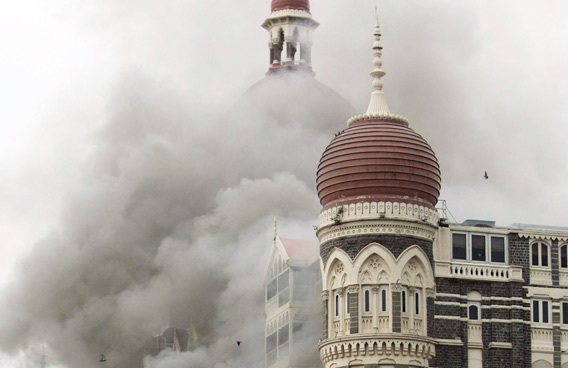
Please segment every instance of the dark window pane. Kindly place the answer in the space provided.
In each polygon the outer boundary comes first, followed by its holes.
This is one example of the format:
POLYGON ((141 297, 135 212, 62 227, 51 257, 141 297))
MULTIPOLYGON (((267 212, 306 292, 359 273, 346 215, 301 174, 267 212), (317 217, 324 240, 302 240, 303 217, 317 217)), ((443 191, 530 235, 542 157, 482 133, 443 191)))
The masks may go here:
POLYGON ((349 314, 350 313, 350 309, 349 304, 350 303, 349 298, 349 294, 347 291, 346 296, 346 314, 349 314))
POLYGON ((470 305, 469 308, 469 319, 472 320, 477 320, 479 319, 478 310, 478 306, 476 305, 470 305))
POLYGON ((336 317, 339 316, 339 296, 337 293, 335 296, 335 305, 334 309, 335 311, 335 315, 336 317))
POLYGON ((364 304, 365 312, 369 312, 370 310, 370 294, 369 290, 365 290, 364 293, 364 304))
POLYGON ((537 301, 533 301, 533 322, 539 322, 540 320, 539 316, 540 314, 539 302, 537 301))
POLYGON ((269 335, 266 339, 266 351, 267 353, 275 349, 277 345, 277 334, 275 331, 273 334, 269 335))
POLYGON ((497 262, 504 263, 505 261, 505 238, 503 237, 496 237, 492 236, 491 239, 491 261, 493 262, 497 262))
POLYGON ((415 293, 415 314, 418 315, 420 314, 420 298, 419 293, 415 293))
POLYGON ((289 324, 284 325, 286 326, 281 327, 278 331, 278 345, 281 345, 289 341, 289 324))
POLYGON ((466 260, 466 235, 464 234, 452 234, 452 255, 453 259, 466 260))
POLYGON ((539 263, 538 262, 539 257, 538 253, 539 243, 534 243, 532 246, 532 265, 534 266, 538 266, 539 263))
POLYGON ((406 291, 404 290, 402 290, 401 295, 401 305, 402 313, 406 313, 406 291))
POLYGON ((281 291, 278 295, 278 301, 279 307, 289 302, 290 298, 290 293, 289 289, 285 289, 287 290, 281 291))
POLYGON ((567 302, 563 302, 562 305, 562 323, 564 324, 568 324, 568 304, 567 302))
POLYGON ((568 246, 562 246, 561 249, 561 267, 564 268, 568 268, 568 253, 567 255, 568 246))
POLYGON ((381 311, 385 312, 386 310, 387 312, 387 294, 386 290, 383 289, 381 292, 381 311))
POLYGON ((472 235, 472 260, 477 261, 485 261, 486 259, 485 240, 485 236, 476 235, 472 235))
POLYGON ((542 304, 542 321, 543 323, 547 323, 549 322, 549 318, 548 303, 547 301, 543 301, 542 304))
POLYGON ((266 299, 267 301, 274 297, 276 295, 277 291, 277 279, 275 279, 268 283, 268 284, 266 288, 266 299))
POLYGON ((548 266, 548 246, 542 243, 541 244, 541 266, 545 266, 544 267, 548 266))
POLYGON ((289 287, 289 272, 288 270, 282 274, 278 277, 278 290, 279 292, 289 287))

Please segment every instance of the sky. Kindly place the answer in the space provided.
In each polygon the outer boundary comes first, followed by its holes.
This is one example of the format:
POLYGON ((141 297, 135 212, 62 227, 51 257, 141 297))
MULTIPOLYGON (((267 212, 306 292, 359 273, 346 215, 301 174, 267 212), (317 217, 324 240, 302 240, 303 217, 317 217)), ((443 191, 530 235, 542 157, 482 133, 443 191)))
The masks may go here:
MULTIPOLYGON (((113 331, 140 325, 158 307, 155 300, 170 299, 178 287, 207 273, 198 263, 223 271, 205 283, 186 288, 184 298, 193 300, 205 284, 223 295, 216 305, 231 305, 248 280, 242 274, 251 268, 262 274, 262 267, 247 260, 270 238, 272 216, 281 216, 284 231, 306 237, 316 217, 315 172, 317 162, 297 160, 304 154, 315 158, 339 128, 317 121, 313 127, 270 125, 246 116, 226 116, 240 96, 265 75, 268 60, 267 33, 259 26, 269 14, 269 0, 254 0, 203 2, 191 0, 40 1, 24 0, 8 4, 0 16, 1 41, 0 178, 0 260, 1 307, 7 315, 0 325, 21 336, 0 335, 5 367, 34 367, 38 346, 49 342, 53 365, 72 366, 91 353, 85 343, 64 347, 87 333, 101 341, 111 337, 84 322, 95 320, 113 331), (110 318, 110 307, 137 318, 110 318), (153 298, 141 313, 134 306, 153 298), (196 267, 192 272, 184 270, 183 261, 196 267), (82 289, 94 293, 96 301, 81 293, 82 289), (100 261, 94 269, 89 268, 88 260, 100 261), (226 216, 233 212, 240 221, 226 216), (242 257, 232 264, 231 256, 242 257)), ((429 141, 442 167, 442 198, 458 223, 469 218, 494 220, 503 227, 515 222, 567 226, 568 161, 565 157, 568 111, 564 81, 568 80, 568 4, 556 1, 378 1, 383 49, 384 89, 392 112, 408 117, 411 127, 429 141)), ((371 89, 371 68, 375 2, 367 0, 311 0, 312 14, 321 25, 314 34, 313 64, 317 79, 351 102, 357 114, 365 111, 371 89)), ((221 337, 206 334, 204 354, 218 353, 221 368, 243 364, 235 352, 222 353, 221 337)), ((136 332, 159 331, 168 315, 161 314, 155 321, 121 339, 129 347, 136 332)), ((219 326, 229 323, 220 306, 212 321, 219 326)))

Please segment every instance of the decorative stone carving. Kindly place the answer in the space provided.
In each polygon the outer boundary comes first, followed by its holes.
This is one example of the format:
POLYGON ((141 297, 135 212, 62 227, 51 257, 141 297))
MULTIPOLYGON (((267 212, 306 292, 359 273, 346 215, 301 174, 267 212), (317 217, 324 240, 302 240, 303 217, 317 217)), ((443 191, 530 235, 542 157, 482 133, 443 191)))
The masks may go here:
POLYGON ((353 294, 358 292, 359 290, 359 286, 357 285, 351 285, 347 287, 348 292, 351 294, 353 293, 353 294))
POLYGON ((378 257, 373 257, 369 262, 369 268, 374 271, 377 271, 381 266, 380 261, 378 257))
POLYGON ((329 294, 331 293, 327 290, 323 290, 321 294, 322 301, 323 300, 328 300, 329 298, 329 294))
POLYGON ((344 265, 342 263, 338 263, 335 268, 335 272, 337 275, 341 275, 343 273, 344 269, 344 265))
POLYGON ((426 288, 426 296, 429 298, 435 298, 436 294, 436 290, 435 287, 433 288, 426 288))

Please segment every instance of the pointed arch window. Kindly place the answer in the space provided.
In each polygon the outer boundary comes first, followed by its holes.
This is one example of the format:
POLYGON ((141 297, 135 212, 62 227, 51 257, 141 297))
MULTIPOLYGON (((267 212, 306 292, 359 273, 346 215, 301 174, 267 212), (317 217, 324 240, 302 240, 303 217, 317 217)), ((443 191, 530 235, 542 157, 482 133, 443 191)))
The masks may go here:
POLYGON ((549 249, 548 245, 542 242, 536 242, 531 245, 531 265, 539 267, 549 267, 549 249))
POLYGON ((365 287, 363 293, 363 312, 366 313, 370 313, 371 311, 371 291, 369 287, 365 287))

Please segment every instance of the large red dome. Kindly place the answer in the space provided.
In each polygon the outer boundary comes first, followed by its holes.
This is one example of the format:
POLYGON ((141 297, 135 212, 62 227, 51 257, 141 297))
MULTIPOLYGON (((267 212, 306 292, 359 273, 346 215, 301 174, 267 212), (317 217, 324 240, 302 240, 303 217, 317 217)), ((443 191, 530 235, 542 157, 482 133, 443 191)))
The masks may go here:
POLYGON ((417 204, 433 208, 437 203, 441 185, 441 175, 437 159, 432 149, 421 136, 405 125, 397 121, 357 121, 332 140, 324 152, 318 166, 317 181, 318 196, 324 209, 338 205, 367 201, 393 201, 417 204))
POLYGON ((301 10, 308 12, 310 11, 310 7, 309 0, 272 0, 272 4, 271 6, 272 12, 288 9, 301 10))

